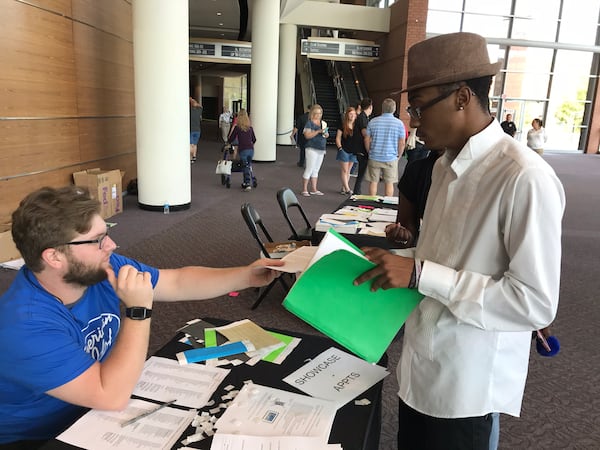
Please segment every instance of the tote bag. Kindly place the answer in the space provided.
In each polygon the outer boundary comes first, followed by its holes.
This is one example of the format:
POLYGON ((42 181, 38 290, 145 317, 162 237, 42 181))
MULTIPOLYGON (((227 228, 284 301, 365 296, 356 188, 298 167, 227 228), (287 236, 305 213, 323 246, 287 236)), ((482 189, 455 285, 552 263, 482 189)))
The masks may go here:
POLYGON ((218 160, 215 172, 216 174, 225 175, 230 175, 231 173, 232 161, 230 160, 218 160))

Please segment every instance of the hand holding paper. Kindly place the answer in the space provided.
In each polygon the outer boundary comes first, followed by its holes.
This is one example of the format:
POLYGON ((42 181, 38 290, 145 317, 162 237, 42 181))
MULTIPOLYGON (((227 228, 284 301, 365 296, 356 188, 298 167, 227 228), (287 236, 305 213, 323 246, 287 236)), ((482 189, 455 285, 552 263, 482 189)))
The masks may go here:
POLYGON ((373 279, 371 286, 371 291, 374 292, 380 288, 384 289, 397 288, 401 287, 405 288, 409 286, 414 266, 414 259, 396 255, 384 249, 369 247, 363 249, 367 258, 378 266, 364 273, 353 282, 357 286, 369 280, 373 279))

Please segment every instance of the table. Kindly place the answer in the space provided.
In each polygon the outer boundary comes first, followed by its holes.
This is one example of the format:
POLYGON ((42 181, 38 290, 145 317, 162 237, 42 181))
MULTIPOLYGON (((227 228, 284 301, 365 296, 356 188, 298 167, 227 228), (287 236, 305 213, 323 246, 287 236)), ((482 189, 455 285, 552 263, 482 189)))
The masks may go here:
MULTIPOLYGON (((305 395, 304 393, 285 383, 282 379, 305 364, 307 358, 311 358, 333 346, 348 351, 343 347, 326 337, 315 336, 268 328, 270 330, 302 338, 298 346, 281 365, 260 361, 254 366, 243 364, 236 367, 224 366, 232 369, 212 398, 219 404, 222 395, 227 393, 223 388, 230 384, 239 389, 243 386, 243 382, 250 379, 259 384, 305 395)), ((367 398, 372 404, 365 406, 356 406, 353 400, 338 410, 330 434, 329 443, 341 443, 344 450, 378 450, 381 424, 381 402, 383 380, 364 392, 359 398, 367 398)), ((190 349, 188 345, 178 342, 184 335, 179 332, 154 355, 174 359, 176 353, 190 349)), ((79 448, 57 440, 51 440, 43 446, 42 450, 69 450, 79 448)), ((210 449, 211 438, 204 441, 187 445, 193 448, 210 449)), ((214 318, 204 318, 208 322, 220 327, 231 322, 214 318)), ((179 442, 196 430, 190 426, 172 449, 181 447, 179 442)), ((386 354, 378 364, 384 367, 388 366, 386 354)), ((208 411, 211 407, 201 409, 208 411)))
MULTIPOLYGON (((377 247, 385 249, 398 248, 393 243, 389 241, 384 237, 362 234, 352 234, 342 233, 342 235, 359 248, 364 247, 377 247)), ((356 206, 361 205, 370 206, 376 208, 388 208, 398 210, 398 204, 385 204, 379 201, 365 200, 352 200, 350 196, 338 206, 333 212, 334 212, 346 206, 356 206)), ((314 245, 318 245, 325 235, 325 232, 317 231, 313 228, 312 232, 311 243, 314 245)))

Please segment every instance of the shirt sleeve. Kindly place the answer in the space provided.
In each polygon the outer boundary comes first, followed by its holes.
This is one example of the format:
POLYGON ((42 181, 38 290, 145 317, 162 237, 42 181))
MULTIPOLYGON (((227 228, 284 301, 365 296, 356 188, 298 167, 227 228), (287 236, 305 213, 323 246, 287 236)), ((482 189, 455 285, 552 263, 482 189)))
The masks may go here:
MULTIPOLYGON (((480 328, 503 331, 524 331, 542 328, 551 323, 556 313, 558 304, 561 257, 561 222, 565 204, 564 191, 557 177, 546 170, 533 170, 529 169, 520 174, 511 189, 506 192, 504 223, 498 223, 499 230, 508 259, 508 266, 503 274, 496 279, 489 275, 466 270, 457 270, 429 261, 424 262, 418 290, 425 295, 435 299, 447 306, 454 316, 461 321, 480 328)), ((493 251, 492 243, 489 251, 493 251)))

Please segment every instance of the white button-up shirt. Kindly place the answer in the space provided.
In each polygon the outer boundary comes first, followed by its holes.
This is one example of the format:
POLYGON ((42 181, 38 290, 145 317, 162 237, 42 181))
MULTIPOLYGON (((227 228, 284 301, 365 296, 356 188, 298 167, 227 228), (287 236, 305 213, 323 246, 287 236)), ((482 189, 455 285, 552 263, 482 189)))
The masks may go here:
POLYGON ((563 188, 552 168, 539 156, 503 132, 496 120, 486 128, 471 138, 457 156, 446 154, 439 159, 434 170, 416 254, 424 263, 418 289, 425 297, 406 322, 402 357, 398 367, 399 395, 412 408, 430 416, 448 418, 480 416, 494 411, 519 416, 527 372, 532 330, 543 328, 553 321, 558 304, 561 252, 561 222, 565 204, 563 188))

